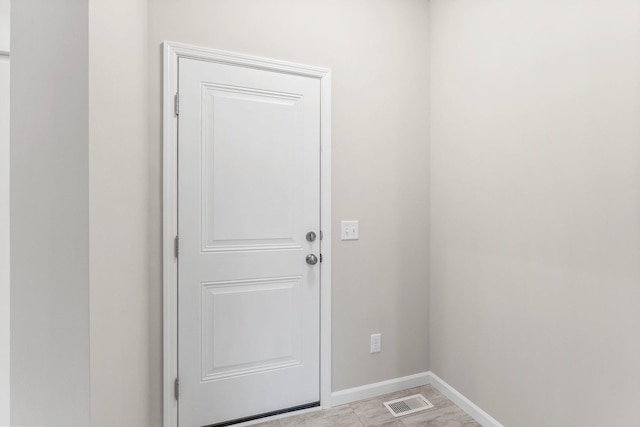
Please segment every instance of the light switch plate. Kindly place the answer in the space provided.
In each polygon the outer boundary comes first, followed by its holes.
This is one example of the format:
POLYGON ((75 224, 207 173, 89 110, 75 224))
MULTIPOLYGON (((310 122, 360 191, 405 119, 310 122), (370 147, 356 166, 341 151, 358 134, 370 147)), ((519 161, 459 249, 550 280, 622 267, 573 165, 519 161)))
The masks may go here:
POLYGON ((359 236, 359 225, 357 220, 353 220, 349 221, 341 221, 341 240, 358 240, 359 236))

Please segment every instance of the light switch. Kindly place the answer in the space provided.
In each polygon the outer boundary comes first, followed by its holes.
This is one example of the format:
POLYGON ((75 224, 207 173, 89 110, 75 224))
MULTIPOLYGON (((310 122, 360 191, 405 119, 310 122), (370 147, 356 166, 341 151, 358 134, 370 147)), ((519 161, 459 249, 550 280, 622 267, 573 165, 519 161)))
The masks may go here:
POLYGON ((359 236, 359 225, 357 220, 350 221, 341 221, 341 240, 358 240, 359 236))

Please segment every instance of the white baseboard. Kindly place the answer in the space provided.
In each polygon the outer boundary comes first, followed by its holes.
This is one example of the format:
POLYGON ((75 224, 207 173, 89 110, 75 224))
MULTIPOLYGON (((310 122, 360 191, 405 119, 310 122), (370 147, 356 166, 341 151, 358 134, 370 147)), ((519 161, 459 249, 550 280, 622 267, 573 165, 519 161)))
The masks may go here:
POLYGON ((427 383, 435 388, 468 414, 484 427, 505 427, 463 395, 456 390, 431 371, 426 373, 427 379, 427 383))
POLYGON ((357 387, 331 393, 331 406, 336 406, 374 397, 390 393, 428 384, 428 372, 421 373, 357 387))

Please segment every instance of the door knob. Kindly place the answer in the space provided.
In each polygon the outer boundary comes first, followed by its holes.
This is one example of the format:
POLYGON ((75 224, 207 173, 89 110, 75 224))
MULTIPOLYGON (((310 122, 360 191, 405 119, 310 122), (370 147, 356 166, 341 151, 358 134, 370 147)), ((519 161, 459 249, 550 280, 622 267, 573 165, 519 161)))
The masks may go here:
POLYGON ((306 234, 306 240, 310 242, 312 242, 316 240, 316 233, 312 231, 311 231, 306 234))
POLYGON ((318 260, 318 258, 313 254, 309 254, 306 256, 306 260, 307 264, 312 265, 313 265, 317 264, 318 260))

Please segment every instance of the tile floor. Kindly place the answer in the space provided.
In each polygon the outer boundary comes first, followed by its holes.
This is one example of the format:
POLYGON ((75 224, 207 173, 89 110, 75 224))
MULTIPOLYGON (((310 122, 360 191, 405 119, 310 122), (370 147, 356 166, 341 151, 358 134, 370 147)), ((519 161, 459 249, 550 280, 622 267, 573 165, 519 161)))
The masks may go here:
POLYGON ((478 423, 433 387, 428 385, 331 408, 327 410, 318 411, 279 419, 254 425, 261 427, 416 427, 482 427, 478 423), (396 418, 388 411, 383 402, 415 394, 421 394, 434 405, 434 408, 396 418))

